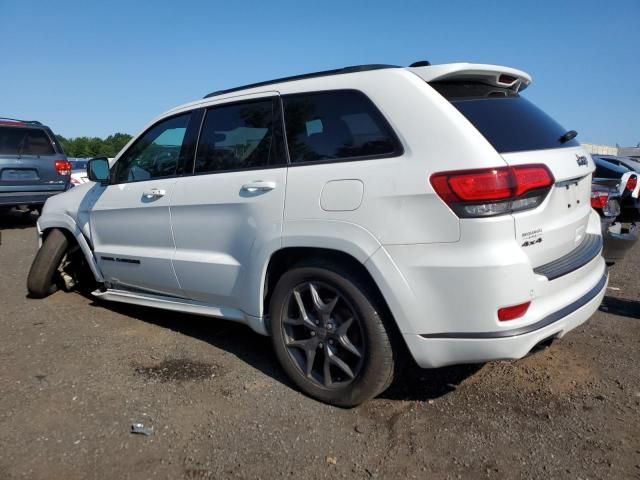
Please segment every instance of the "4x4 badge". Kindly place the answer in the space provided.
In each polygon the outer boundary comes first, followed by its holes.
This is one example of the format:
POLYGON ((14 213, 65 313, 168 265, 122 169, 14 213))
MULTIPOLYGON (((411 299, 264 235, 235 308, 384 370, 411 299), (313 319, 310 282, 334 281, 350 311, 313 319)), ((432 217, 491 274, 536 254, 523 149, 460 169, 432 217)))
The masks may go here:
POLYGON ((577 154, 576 155, 576 161, 579 167, 580 166, 586 166, 588 165, 588 161, 586 157, 585 156, 581 156, 577 154))

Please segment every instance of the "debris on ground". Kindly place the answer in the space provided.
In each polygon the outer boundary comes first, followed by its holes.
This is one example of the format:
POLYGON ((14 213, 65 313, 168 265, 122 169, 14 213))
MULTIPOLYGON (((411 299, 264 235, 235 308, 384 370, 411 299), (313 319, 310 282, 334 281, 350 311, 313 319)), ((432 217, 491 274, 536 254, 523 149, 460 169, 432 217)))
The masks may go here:
POLYGON ((140 434, 148 436, 153 434, 153 427, 147 427, 142 423, 136 422, 131 425, 131 433, 136 434, 140 434))

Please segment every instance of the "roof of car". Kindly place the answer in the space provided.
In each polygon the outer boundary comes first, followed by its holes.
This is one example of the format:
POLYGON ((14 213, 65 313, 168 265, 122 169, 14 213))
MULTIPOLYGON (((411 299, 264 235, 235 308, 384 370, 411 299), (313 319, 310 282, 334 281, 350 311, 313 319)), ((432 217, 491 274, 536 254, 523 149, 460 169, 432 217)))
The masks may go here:
POLYGON ((453 81, 463 81, 480 82, 501 88, 506 88, 521 91, 532 83, 532 78, 526 72, 509 67, 488 64, 456 63, 437 65, 431 65, 428 61, 414 62, 410 67, 381 64, 359 65, 324 71, 280 78, 212 92, 204 97, 172 108, 158 116, 152 121, 150 125, 165 117, 221 101, 233 100, 243 95, 264 94, 278 92, 285 94, 301 91, 305 91, 304 84, 314 90, 323 89, 318 87, 323 78, 335 79, 327 84, 327 89, 335 88, 339 84, 335 80, 339 76, 366 75, 382 75, 381 80, 392 72, 399 72, 416 75, 426 82, 453 81), (500 78, 507 75, 506 83, 500 78))
POLYGON ((403 68, 395 65, 377 64, 369 64, 367 65, 360 65, 344 67, 342 68, 284 77, 275 79, 222 90, 215 91, 206 95, 204 98, 208 98, 216 96, 253 88, 280 83, 295 81, 326 76, 369 71, 376 70, 396 68, 403 68))
POLYGON ((503 88, 514 88, 520 91, 526 88, 532 81, 531 76, 523 71, 509 67, 488 64, 454 63, 438 65, 432 65, 427 61, 414 62, 410 67, 384 64, 371 64, 350 66, 341 68, 279 78, 271 80, 249 84, 233 88, 215 91, 206 95, 204 99, 264 86, 269 86, 282 83, 330 76, 389 69, 406 69, 417 75, 427 82, 440 81, 479 81, 503 88))
POLYGON ((32 126, 39 127, 45 127, 41 122, 33 120, 21 120, 12 118, 4 117, 0 117, 0 125, 4 126, 27 127, 27 126, 34 127, 32 126))

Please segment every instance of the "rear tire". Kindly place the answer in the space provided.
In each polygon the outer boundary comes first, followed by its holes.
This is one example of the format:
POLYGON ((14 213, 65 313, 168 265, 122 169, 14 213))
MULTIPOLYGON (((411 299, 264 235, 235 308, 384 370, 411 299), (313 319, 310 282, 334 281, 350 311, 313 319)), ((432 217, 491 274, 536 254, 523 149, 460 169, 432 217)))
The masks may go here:
POLYGON ((44 241, 42 247, 39 249, 33 262, 28 276, 27 285, 29 293, 32 298, 44 298, 55 292, 58 288, 56 276, 58 266, 59 266, 63 257, 69 246, 69 241, 61 230, 53 229, 49 234, 44 241))
POLYGON ((354 407, 382 393, 392 382, 395 369, 395 361, 391 338, 384 321, 385 309, 376 307, 380 303, 374 291, 357 275, 333 263, 318 261, 304 265, 299 265, 283 274, 275 287, 270 305, 271 338, 277 356, 284 370, 301 391, 322 402, 342 407, 354 407))

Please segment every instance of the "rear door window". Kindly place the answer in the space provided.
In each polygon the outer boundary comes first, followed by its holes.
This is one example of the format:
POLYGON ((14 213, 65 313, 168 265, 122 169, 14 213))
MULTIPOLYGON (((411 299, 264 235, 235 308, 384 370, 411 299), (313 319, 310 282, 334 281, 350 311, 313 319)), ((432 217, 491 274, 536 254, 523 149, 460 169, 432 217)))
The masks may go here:
POLYGON ((283 97, 286 131, 291 163, 322 161, 339 161, 394 156, 402 154, 402 149, 395 135, 382 115, 368 98, 361 92, 353 90, 342 90, 289 95, 283 97))
POLYGON ((208 109, 203 123, 196 155, 195 174, 210 173, 266 168, 282 165, 286 165, 282 135, 282 121, 277 97, 236 103, 226 104, 208 109))
POLYGON ((9 127, 0 127, 0 155, 20 155, 31 156, 54 155, 55 151, 50 139, 44 130, 35 128, 9 127))
POLYGON ((476 83, 458 82, 435 82, 430 85, 453 104, 476 128, 492 145, 500 153, 537 150, 579 146, 579 142, 573 139, 563 143, 558 140, 568 131, 530 101, 511 90, 476 83))
POLYGON ((203 125, 195 161, 195 173, 200 174, 265 168, 287 164, 284 151, 278 98, 269 98, 238 103, 220 105, 207 110, 203 125))

